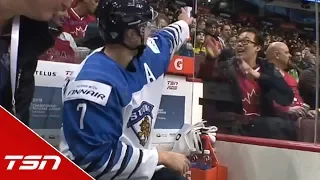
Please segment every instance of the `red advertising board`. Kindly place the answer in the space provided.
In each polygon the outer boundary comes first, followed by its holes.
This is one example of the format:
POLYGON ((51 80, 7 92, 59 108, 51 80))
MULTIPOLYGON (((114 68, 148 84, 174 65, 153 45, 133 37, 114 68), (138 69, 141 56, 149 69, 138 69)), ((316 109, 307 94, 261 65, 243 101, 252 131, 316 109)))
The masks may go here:
POLYGON ((193 57, 179 56, 174 56, 171 61, 169 65, 169 67, 167 73, 170 74, 180 75, 187 76, 193 76, 194 72, 194 59, 193 57))

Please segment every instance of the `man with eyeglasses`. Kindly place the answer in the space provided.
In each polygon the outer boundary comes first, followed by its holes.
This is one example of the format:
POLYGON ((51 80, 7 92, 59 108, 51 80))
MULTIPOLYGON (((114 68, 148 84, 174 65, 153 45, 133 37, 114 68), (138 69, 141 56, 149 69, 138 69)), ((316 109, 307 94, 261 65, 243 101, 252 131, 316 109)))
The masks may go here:
POLYGON ((312 65, 313 67, 313 64, 307 61, 303 60, 303 58, 301 50, 297 49, 294 49, 292 52, 293 57, 292 58, 292 62, 294 63, 295 67, 295 69, 297 69, 299 74, 304 70, 311 67, 312 65))
MULTIPOLYGON (((240 132, 234 129, 242 129, 240 135, 245 135, 258 137, 282 139, 288 139, 292 137, 292 135, 285 134, 281 129, 283 125, 281 118, 268 118, 271 117, 276 117, 276 112, 273 106, 273 101, 286 107, 292 103, 294 96, 292 89, 287 84, 281 75, 272 64, 264 59, 258 57, 258 54, 261 50, 264 44, 264 38, 254 29, 248 29, 241 32, 236 46, 236 56, 225 62, 220 63, 214 73, 216 76, 222 76, 232 81, 231 93, 234 98, 234 102, 230 104, 227 103, 225 108, 227 109, 231 106, 235 107, 231 113, 235 113, 239 115, 240 123, 232 123, 230 128, 226 128, 227 133, 236 134, 240 132), (274 123, 279 123, 278 128, 274 123)), ((230 116, 225 116, 224 121, 230 121, 230 116)))
POLYGON ((265 106, 262 104, 271 99, 265 99, 265 95, 270 97, 271 96, 273 100, 280 104, 291 104, 293 97, 293 93, 289 86, 286 83, 279 72, 275 71, 275 67, 271 64, 264 60, 258 57, 258 53, 260 52, 262 48, 264 43, 264 39, 259 33, 252 29, 249 29, 242 32, 239 37, 236 47, 237 65, 239 86, 242 92, 243 111, 244 115, 251 116, 274 115, 273 110, 268 108, 266 109, 262 108, 260 105, 265 106), (278 92, 269 95, 267 95, 271 90, 278 92), (268 110, 270 112, 263 112, 264 110, 268 110), (251 98, 247 97, 251 96, 251 98))
POLYGON ((302 54, 300 50, 296 49, 292 52, 293 55, 292 59, 294 62, 298 62, 302 61, 302 54))

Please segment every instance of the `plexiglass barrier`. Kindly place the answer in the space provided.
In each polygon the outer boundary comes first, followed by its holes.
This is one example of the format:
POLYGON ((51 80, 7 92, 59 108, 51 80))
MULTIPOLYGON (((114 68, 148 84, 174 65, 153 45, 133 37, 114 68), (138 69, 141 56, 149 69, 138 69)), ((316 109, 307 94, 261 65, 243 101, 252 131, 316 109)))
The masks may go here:
MULTIPOLYGON (((219 134, 225 134, 304 142, 311 143, 319 141, 317 119, 319 79, 318 64, 319 55, 318 32, 318 8, 314 2, 307 2, 275 1, 267 3, 261 0, 252 1, 240 0, 226 0, 222 1, 197 1, 197 14, 196 23, 190 25, 191 38, 175 55, 170 63, 163 88, 163 94, 154 136, 158 144, 166 144, 172 140, 183 123, 195 123, 202 120, 207 121, 208 125, 216 125, 219 129, 219 134)), ((61 91, 64 81, 93 49, 82 47, 72 47, 60 38, 56 42, 55 46, 42 55, 35 74, 36 82, 36 88, 33 102, 31 108, 31 121, 30 126, 55 145, 59 142, 59 129, 61 125, 61 91)), ((163 14, 159 18, 158 23, 159 27, 177 19, 177 14, 170 3, 157 4, 157 10, 163 14)), ((79 41, 82 46, 87 44, 79 41)))
POLYGON ((198 107, 193 107, 198 113, 201 108, 202 120, 207 121, 208 125, 216 125, 219 129, 218 134, 223 134, 290 141, 299 141, 309 143, 313 143, 318 141, 318 100, 319 79, 318 70, 319 39, 318 20, 318 7, 315 2, 272 1, 268 3, 264 1, 229 0, 224 1, 199 2, 198 7, 197 26, 194 50, 195 54, 194 95, 202 88, 201 96, 194 96, 193 102, 199 102, 198 107))

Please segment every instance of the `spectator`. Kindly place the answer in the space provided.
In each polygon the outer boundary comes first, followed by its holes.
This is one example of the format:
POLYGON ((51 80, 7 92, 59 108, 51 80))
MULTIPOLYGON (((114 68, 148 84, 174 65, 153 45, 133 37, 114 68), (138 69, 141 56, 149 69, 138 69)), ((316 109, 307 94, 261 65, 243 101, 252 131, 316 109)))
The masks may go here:
POLYGON ((169 8, 164 8, 164 14, 167 14, 169 12, 169 8))
POLYGON ((19 3, 15 3, 15 1, 0 0, 1 4, 2 12, 5 17, 2 17, 1 22, 1 28, 9 20, 15 16, 18 15, 23 15, 27 17, 35 20, 44 21, 50 20, 56 12, 60 10, 64 10, 71 6, 71 4, 72 0, 54 0, 56 1, 44 0, 41 1, 37 0, 29 0, 19 1, 19 3))
POLYGON ((264 45, 267 46, 270 44, 271 40, 271 36, 268 34, 265 38, 265 39, 264 43, 265 41, 264 45))
POLYGON ((258 53, 261 49, 264 43, 264 39, 256 30, 252 29, 248 29, 243 31, 239 36, 238 43, 236 49, 237 56, 241 58, 242 60, 238 62, 239 74, 243 76, 239 76, 240 89, 242 90, 242 97, 246 98, 248 93, 250 94, 254 92, 254 96, 257 98, 252 97, 250 103, 242 99, 243 105, 243 110, 245 114, 252 115, 256 115, 260 116, 262 114, 269 116, 274 116, 274 108, 259 108, 257 105, 261 102, 261 107, 266 106, 270 106, 273 100, 274 101, 281 105, 290 105, 293 99, 293 93, 289 86, 286 83, 279 72, 275 70, 275 67, 271 64, 257 57, 258 53), (259 95, 262 100, 258 101, 259 95))
POLYGON ((316 85, 316 70, 317 72, 316 66, 312 66, 302 71, 300 76, 299 78, 298 87, 300 94, 302 97, 305 103, 309 104, 311 109, 315 109, 316 90, 318 88, 316 85))
POLYGON ((310 48, 306 46, 303 50, 302 53, 302 57, 305 58, 309 55, 310 55, 311 51, 310 53, 310 48))
POLYGON ((204 31, 202 31, 198 30, 196 34, 196 37, 194 51, 195 55, 201 55, 206 56, 206 49, 204 45, 205 39, 205 35, 204 31))
POLYGON ((290 116, 296 120, 297 120, 298 117, 302 117, 307 116, 307 111, 303 106, 303 100, 299 93, 298 89, 298 85, 294 77, 288 73, 286 71, 290 65, 290 61, 291 55, 289 51, 289 49, 287 45, 281 42, 275 42, 271 43, 266 51, 266 56, 268 61, 272 62, 279 71, 288 85, 289 85, 294 93, 294 99, 291 105, 289 106, 281 106, 276 103, 275 104, 276 110, 283 113, 287 113, 293 116, 290 116))
POLYGON ((223 47, 224 49, 226 46, 225 42, 231 37, 231 29, 230 25, 226 24, 225 24, 221 26, 221 28, 219 40, 223 47))
POLYGON ((205 26, 205 30, 207 35, 210 35, 214 37, 218 35, 219 33, 217 29, 218 23, 218 22, 214 20, 209 20, 211 21, 207 21, 205 26))
POLYGON ((76 62, 75 55, 75 51, 77 47, 77 46, 73 38, 70 34, 66 32, 62 32, 62 28, 64 21, 64 19, 68 17, 68 15, 67 11, 61 11, 56 14, 53 19, 51 23, 50 22, 51 26, 50 28, 52 33, 53 38, 55 38, 55 45, 39 57, 39 59, 43 60, 60 62, 73 63, 79 63, 81 62, 76 62))
POLYGON ((302 54, 300 50, 298 49, 294 49, 292 52, 293 58, 292 56, 292 60, 296 63, 298 63, 302 62, 302 54))
POLYGON ((173 22, 174 20, 174 13, 170 11, 169 11, 167 15, 167 16, 169 20, 169 24, 173 22))
POLYGON ((231 37, 227 39, 226 44, 226 48, 223 49, 220 54, 218 60, 219 58, 219 62, 226 61, 231 58, 235 56, 236 54, 235 50, 236 46, 237 40, 235 36, 231 36, 231 37))
POLYGON ((213 20, 211 21, 206 22, 206 26, 205 31, 206 33, 205 44, 207 51, 209 57, 214 58, 215 58, 220 54, 222 47, 221 43, 219 41, 217 34, 217 22, 213 20))
MULTIPOLYGON (((231 86, 232 91, 235 96, 237 103, 226 105, 226 109, 230 106, 234 106, 235 108, 233 113, 244 115, 240 123, 240 126, 236 125, 241 130, 241 134, 259 137, 287 139, 293 139, 292 133, 283 132, 282 128, 285 126, 292 130, 292 124, 285 124, 285 121, 277 117, 273 104, 275 102, 283 106, 287 106, 292 103, 294 96, 292 89, 287 84, 279 72, 275 69, 274 65, 261 58, 258 58, 258 53, 264 45, 264 38, 255 30, 253 29, 243 30, 239 37, 236 49, 237 57, 224 62, 219 63, 218 67, 214 71, 217 76, 224 76, 227 74, 229 79, 233 82, 231 86), (259 117, 269 117, 267 118, 261 118, 259 117), (248 121, 246 118, 252 119, 248 121)), ((234 128, 224 130, 230 133, 239 133, 238 129, 234 132, 234 128)), ((227 122, 230 116, 224 116, 224 121, 227 122)))
POLYGON ((197 24, 197 30, 202 31, 200 30, 205 30, 206 26, 206 22, 202 19, 200 19, 197 24))
POLYGON ((1 47, 0 64, 0 105, 10 112, 14 113, 14 115, 27 125, 29 124, 29 108, 33 97, 34 89, 34 72, 35 72, 39 55, 52 46, 54 42, 48 31, 48 23, 41 21, 47 21, 51 19, 58 10, 64 10, 71 6, 71 0, 60 0, 52 1, 44 0, 40 1, 36 0, 26 0, 22 1, 0 1, 2 9, 2 13, 7 15, 1 23, 1 38, 0 43, 1 47), (10 39, 12 23, 12 18, 17 15, 24 15, 28 17, 21 16, 20 20, 19 43, 18 57, 17 62, 18 66, 16 75, 17 79, 14 83, 17 85, 14 96, 15 103, 12 103, 12 91, 10 78, 9 69, 10 63, 8 50, 10 46, 10 39))
POLYGON ((304 61, 309 64, 311 65, 315 65, 316 58, 314 54, 310 53, 306 54, 305 55, 304 61))
POLYGON ((157 26, 161 29, 167 26, 168 26, 168 25, 170 21, 168 17, 164 14, 163 13, 159 13, 158 15, 157 22, 157 26))
POLYGON ((296 78, 297 81, 299 76, 303 70, 308 68, 312 66, 312 63, 304 61, 302 58, 302 54, 300 50, 299 49, 295 49, 292 51, 293 55, 292 59, 293 65, 293 69, 291 70, 291 74, 293 75, 297 74, 295 78, 296 78), (298 73, 292 73, 292 72, 294 70, 298 73))
POLYGON ((68 10, 68 14, 69 16, 68 18, 64 20, 63 31, 68 33, 72 35, 75 39, 84 37, 88 24, 96 20, 93 16, 92 16, 98 4, 99 0, 77 0, 77 3, 75 7, 68 10))
POLYGON ((233 49, 234 50, 236 46, 237 41, 237 37, 235 36, 231 36, 227 39, 226 44, 226 48, 231 49, 233 49))
MULTIPOLYGON (((219 13, 212 14, 203 7, 202 11, 200 7, 197 12, 198 17, 197 26, 197 36, 192 36, 195 43, 193 48, 196 55, 205 54, 200 52, 206 52, 206 56, 197 56, 196 66, 197 76, 205 78, 204 81, 209 81, 208 77, 214 78, 218 75, 218 81, 229 82, 225 77, 229 77, 232 70, 231 66, 235 66, 238 77, 231 78, 232 81, 241 79, 245 82, 255 82, 260 92, 256 98, 258 107, 269 107, 263 109, 259 115, 253 118, 269 117, 276 122, 279 121, 283 123, 287 122, 287 118, 295 114, 300 116, 299 113, 291 113, 288 108, 300 103, 312 101, 315 99, 313 94, 311 99, 305 100, 306 93, 311 94, 314 90, 309 91, 314 88, 304 88, 302 84, 308 82, 308 78, 305 78, 306 74, 315 81, 315 71, 314 67, 316 54, 314 38, 308 37, 310 33, 299 27, 302 24, 298 24, 299 31, 289 30, 280 26, 279 21, 274 21, 268 18, 254 17, 248 13, 237 12, 237 7, 216 10, 214 7, 212 10, 219 13), (252 69, 272 77, 279 76, 277 80, 283 85, 285 83, 287 87, 291 89, 295 93, 287 94, 283 100, 280 95, 285 92, 281 90, 279 84, 275 84, 266 86, 261 79, 254 80, 254 76, 248 74, 242 75, 238 72, 243 68, 237 68, 237 65, 241 67, 242 63, 235 65, 231 62, 240 62, 239 57, 252 69), (258 29, 265 38, 259 42, 252 39, 254 43, 239 38, 240 33, 245 29, 250 27, 258 29), (293 57, 290 60, 290 56, 283 50, 284 46, 269 47, 269 51, 268 60, 275 63, 280 72, 270 63, 266 62, 264 58, 269 45, 276 41, 278 45, 282 42, 287 45, 293 57), (303 100, 297 98, 290 102, 288 96, 298 95, 297 88, 297 82, 302 80, 303 82, 299 82, 299 88, 301 96, 303 100), (205 42, 203 45, 198 32, 202 30, 205 30, 205 42), (280 101, 285 100, 287 105, 280 105, 273 100, 274 97, 280 101), (229 69, 223 77, 220 71, 222 68, 229 69), (273 119, 274 117, 281 115, 282 119, 273 119), (297 81, 292 83, 292 75, 297 81), (257 57, 255 57, 256 51, 260 48, 257 57), (308 75, 308 70, 313 72, 308 75), (263 69, 264 65, 269 68, 263 69), (266 100, 261 104, 262 99, 266 100), (281 109, 283 108, 288 109, 288 111, 281 109), (243 53, 243 57, 238 55, 243 53), (273 74, 271 69, 275 69, 273 74), (302 78, 299 80, 299 74, 302 78), (213 73, 214 77, 210 77, 213 73), (230 10, 228 13, 226 9, 230 10), (289 116, 285 115, 292 114, 289 116)), ((180 50, 180 55, 185 55, 189 56, 190 42, 183 46, 180 50)), ((240 114, 246 117, 243 109, 237 107, 235 111, 229 111, 240 114)), ((171 2, 171 8, 161 8, 167 13, 169 11, 176 12, 171 2)), ((240 96, 244 101, 243 95, 239 89, 239 93, 233 92, 232 96, 240 96)), ((293 136, 286 134, 289 136, 276 135, 285 139, 294 139, 293 136)), ((219 115, 212 110, 209 114, 213 114, 218 117, 219 115)), ((210 5, 202 2, 202 4, 197 7, 210 5)), ((223 103, 219 102, 219 107, 225 107, 223 103)), ((285 126, 292 128, 292 124, 289 123, 285 126)), ((175 13, 172 13, 172 19, 175 19, 175 13)), ((194 26, 190 26, 190 30, 194 31, 194 26)), ((265 13, 270 13, 269 10, 265 9, 265 13)), ((246 103, 238 100, 242 105, 246 103)), ((296 10, 287 9, 291 12, 296 10)), ((161 1, 166 7, 166 3, 161 1)), ((233 86, 232 90, 236 89, 233 86)), ((240 134, 247 134, 245 132, 240 134)))
POLYGON ((190 26, 190 34, 192 38, 194 35, 195 35, 197 27, 196 29, 196 21, 194 20, 192 24, 190 26))

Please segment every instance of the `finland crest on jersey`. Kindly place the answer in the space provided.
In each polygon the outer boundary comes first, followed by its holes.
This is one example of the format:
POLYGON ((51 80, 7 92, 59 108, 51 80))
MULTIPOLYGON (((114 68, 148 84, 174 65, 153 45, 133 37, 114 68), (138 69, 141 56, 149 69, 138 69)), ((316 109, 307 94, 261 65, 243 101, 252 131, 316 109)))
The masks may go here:
POLYGON ((152 111, 154 107, 155 106, 145 101, 143 101, 140 106, 132 110, 132 114, 127 124, 127 128, 132 128, 133 131, 139 140, 140 144, 143 146, 145 146, 149 139, 151 132, 152 126, 154 119, 152 112, 152 111))

